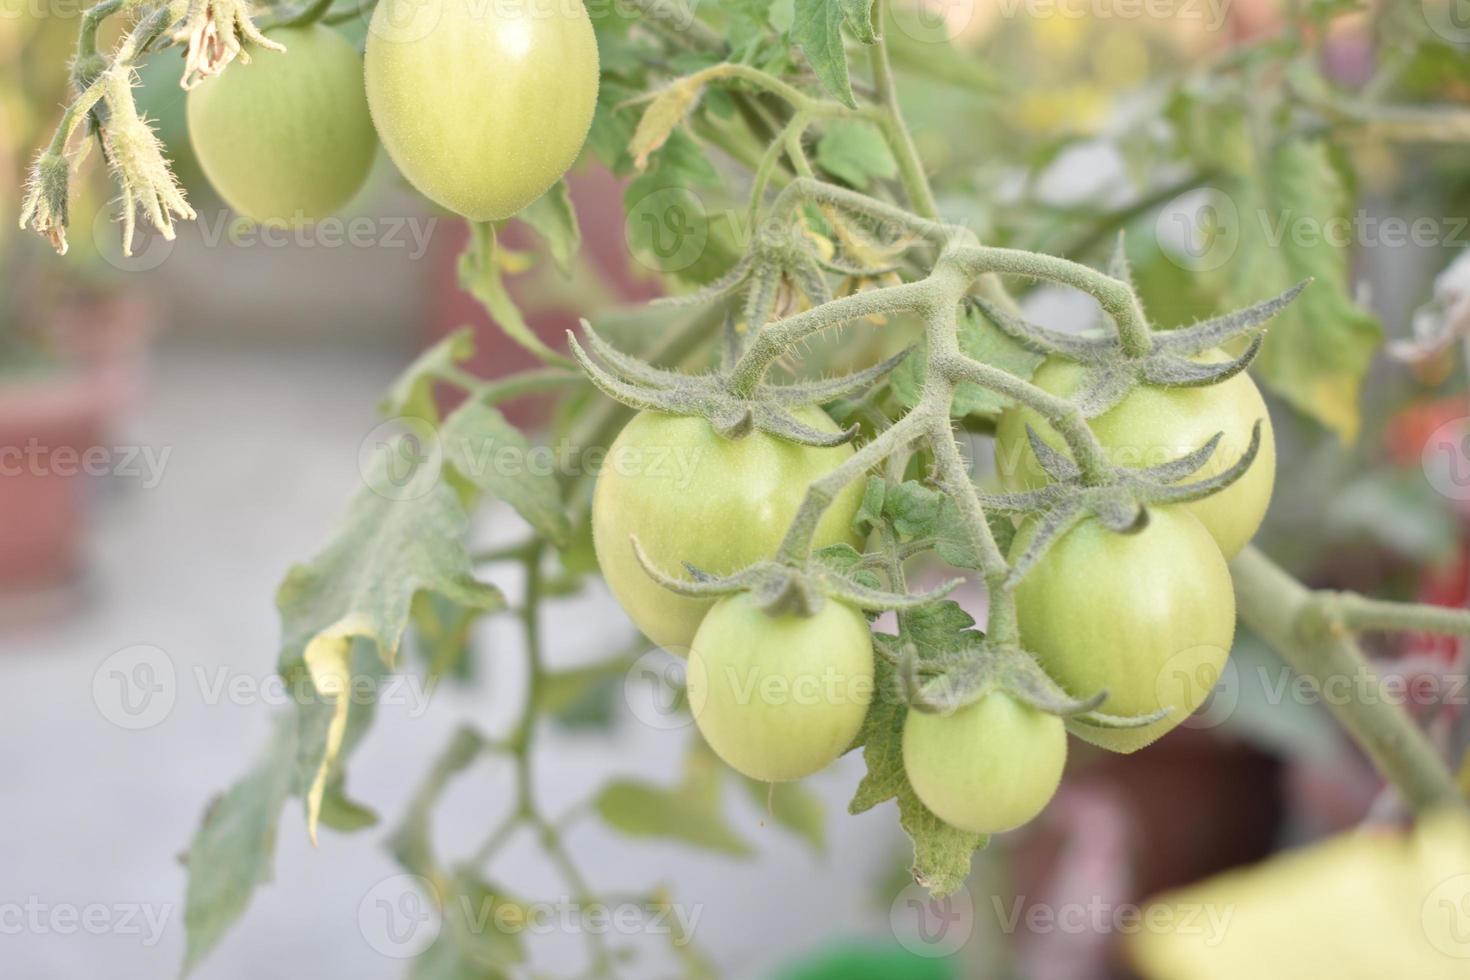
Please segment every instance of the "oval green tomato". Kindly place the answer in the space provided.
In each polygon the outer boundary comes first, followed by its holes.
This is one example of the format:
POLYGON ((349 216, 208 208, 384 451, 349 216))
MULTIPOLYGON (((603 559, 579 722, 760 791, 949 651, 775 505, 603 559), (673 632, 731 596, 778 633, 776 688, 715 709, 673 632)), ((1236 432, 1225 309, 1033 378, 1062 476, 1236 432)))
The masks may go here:
POLYGON ((204 80, 187 95, 187 114, 190 139, 205 175, 224 201, 237 212, 256 221, 295 225, 329 216, 347 203, 364 186, 378 146, 364 92, 361 58, 354 47, 338 33, 319 24, 301 28, 280 28, 266 34, 288 48, 285 52, 256 50, 249 63, 235 62, 220 76, 204 80))
POLYGON ((370 24, 366 48, 366 83, 372 117, 385 148, 406 179, 431 200, 474 221, 500 220, 520 211, 552 186, 576 159, 587 135, 597 100, 599 69, 597 43, 591 22, 580 0, 501 0, 490 4, 471 0, 380 0, 370 24))
MULTIPOLYGON (((598 563, 610 588, 635 625, 653 642, 680 653, 687 648, 712 601, 679 596, 654 581, 638 562, 630 540, 635 535, 653 564, 667 574, 685 577, 684 561, 712 574, 728 574, 774 555, 810 484, 849 458, 854 450, 848 445, 826 448, 802 446, 756 431, 738 439, 723 439, 704 418, 643 412, 633 418, 614 441, 600 469, 593 500, 592 525, 598 563)), ((860 479, 844 489, 824 514, 813 541, 818 548, 838 543, 858 543, 851 524, 864 495, 860 479)), ((825 432, 839 429, 820 409, 805 409, 796 413, 804 422, 825 432)))
POLYGON ((698 728, 712 749, 731 767, 750 778, 769 783, 798 779, 824 769, 849 747, 859 732, 874 690, 874 661, 869 625, 860 611, 828 599, 817 613, 809 617, 785 614, 772 617, 758 608, 749 593, 739 593, 720 600, 708 612, 694 637, 687 674, 689 705, 698 728))
MULTIPOLYGON (((1262 443, 1255 461, 1238 481, 1221 492, 1185 505, 1211 533, 1227 559, 1238 553, 1257 531, 1271 499, 1275 473, 1275 439, 1265 402, 1251 378, 1243 372, 1217 385, 1184 388, 1138 387, 1110 410, 1088 422, 1115 464, 1134 468, 1158 465, 1197 450, 1219 431, 1224 437, 1207 464, 1191 480, 1205 478, 1229 468, 1248 449, 1254 422, 1263 421, 1262 443)), ((1063 449, 1063 439, 1030 408, 1012 408, 1003 413, 997 427, 996 449, 997 468, 1003 485, 1010 490, 1033 489, 1047 482, 1025 435, 1028 422, 1047 443, 1063 449)), ((1082 377, 1082 367, 1068 359, 1051 358, 1039 367, 1032 381, 1046 391, 1065 397, 1073 393, 1082 377)), ((1214 362, 1225 359, 1225 354, 1215 350, 1203 358, 1214 362)))
POLYGON ((976 834, 1004 833, 1025 823, 1037 816, 1057 790, 1066 761, 1066 731, 1061 719, 1021 703, 1002 691, 995 691, 947 716, 910 710, 903 726, 902 747, 905 770, 914 791, 927 808, 947 824, 976 834))
MULTIPOLYGON (((1022 646, 1036 656, 1045 670, 1074 697, 1087 698, 1104 689, 1109 694, 1099 711, 1122 716, 1147 715, 1168 707, 1169 715, 1142 728, 1114 729, 1073 722, 1070 730, 1086 740, 1115 751, 1131 752, 1148 744, 1175 727, 1205 700, 1221 674, 1233 642, 1235 623, 1234 593, 1229 569, 1213 539, 1200 522, 1183 509, 1151 508, 1149 524, 1137 534, 1117 534, 1090 518, 1061 536, 1023 577, 1015 593, 1022 646)), ((1013 543, 1013 558, 1028 546, 1036 525, 1026 524, 1013 543)))

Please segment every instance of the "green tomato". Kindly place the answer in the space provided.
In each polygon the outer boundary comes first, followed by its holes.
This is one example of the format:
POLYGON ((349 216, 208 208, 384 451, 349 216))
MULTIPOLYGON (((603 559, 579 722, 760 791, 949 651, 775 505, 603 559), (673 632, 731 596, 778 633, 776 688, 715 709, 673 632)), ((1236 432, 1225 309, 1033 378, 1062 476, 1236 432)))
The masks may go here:
POLYGON ((366 86, 373 119, 386 150, 406 179, 429 199, 474 221, 500 220, 517 213, 549 189, 576 160, 587 134, 597 101, 599 70, 597 42, 589 17, 579 0, 480 3, 475 0, 380 0, 372 19, 366 46, 366 86))
POLYGON ((1061 719, 1019 702, 1003 691, 994 691, 948 715, 908 711, 901 740, 904 764, 909 782, 922 803, 948 825, 974 833, 989 834, 1013 830, 1037 816, 1057 791, 1066 760, 1066 731, 1061 719))
MULTIPOLYGON (((1243 372, 1217 385, 1179 388, 1144 386, 1135 389, 1113 408, 1088 422, 1116 465, 1142 467, 1158 465, 1197 450, 1219 431, 1224 436, 1207 464, 1188 480, 1199 480, 1230 468, 1248 448, 1254 422, 1263 421, 1262 443, 1255 461, 1239 480, 1221 492, 1185 505, 1208 529, 1227 559, 1238 553, 1257 531, 1270 502, 1275 474, 1275 442, 1267 408, 1255 383, 1243 372)), ((997 468, 1004 487, 1013 491, 1041 487, 1047 480, 1030 447, 1025 428, 1028 423, 1049 445, 1064 448, 1062 437, 1030 408, 1013 408, 1001 414, 996 437, 997 468)), ((1076 391, 1083 369, 1071 360, 1052 358, 1042 364, 1032 380, 1039 388, 1064 397, 1076 391)), ((1215 350, 1201 359, 1218 363, 1227 356, 1215 350)))
POLYGON ((693 640, 687 677, 689 704, 699 730, 713 750, 735 770, 757 781, 776 782, 802 778, 826 767, 849 748, 861 728, 874 688, 874 663, 870 629, 863 614, 830 598, 814 616, 766 615, 747 592, 721 599, 708 611, 693 640))
POLYGON ((186 102, 190 139, 205 175, 224 201, 238 213, 259 222, 299 223, 323 218, 342 208, 363 186, 375 157, 377 143, 364 93, 361 59, 354 47, 335 31, 321 25, 271 30, 266 35, 287 47, 286 53, 257 49, 248 63, 235 62, 219 77, 207 79, 190 91, 186 102))
MULTIPOLYGON (((638 562, 630 540, 635 535, 651 562, 666 574, 688 578, 683 562, 715 575, 729 574, 774 555, 810 484, 850 458, 854 450, 848 445, 826 448, 801 446, 755 430, 739 440, 722 438, 704 418, 644 412, 634 417, 613 442, 599 474, 593 500, 592 523, 597 560, 610 589, 638 628, 655 643, 680 653, 687 648, 712 601, 676 595, 652 579, 638 562)), ((862 480, 847 485, 824 514, 814 538, 816 548, 838 543, 859 544, 851 525, 863 497, 862 480)), ((826 433, 839 428, 818 408, 797 411, 803 422, 826 433)))
MULTIPOLYGON (((1022 646, 1036 656, 1045 670, 1074 697, 1087 698, 1105 689, 1109 694, 1099 710, 1122 716, 1146 715, 1168 707, 1169 715, 1143 728, 1109 729, 1073 722, 1071 731, 1090 742, 1119 752, 1134 752, 1174 728, 1203 702, 1218 680, 1232 646, 1235 624, 1234 594, 1229 568, 1206 528, 1188 512, 1177 507, 1151 508, 1148 526, 1135 534, 1117 534, 1090 518, 1064 534, 1023 577, 1015 594, 1022 646)), ((1037 525, 1024 524, 1013 545, 1013 558, 1028 546, 1037 525)))

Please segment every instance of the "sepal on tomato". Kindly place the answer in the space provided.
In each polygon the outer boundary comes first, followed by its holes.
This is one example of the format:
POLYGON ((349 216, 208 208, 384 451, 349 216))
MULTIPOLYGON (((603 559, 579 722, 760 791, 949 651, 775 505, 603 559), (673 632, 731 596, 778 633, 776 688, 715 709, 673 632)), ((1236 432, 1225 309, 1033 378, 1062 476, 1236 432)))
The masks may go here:
MULTIPOLYGON (((878 587, 874 578, 865 574, 861 563, 848 560, 833 549, 825 549, 801 567, 774 561, 761 562, 726 576, 714 576, 687 562, 682 563, 691 579, 678 578, 657 567, 634 536, 630 541, 636 557, 643 570, 661 586, 682 596, 708 599, 746 592, 753 594, 757 607, 773 616, 791 614, 808 617, 819 613, 829 598, 869 612, 912 610, 945 597, 965 581, 959 578, 947 581, 936 588, 922 593, 895 593, 878 587)), ((848 546, 843 551, 858 554, 848 546)))
POLYGON ((739 439, 756 430, 796 444, 827 448, 849 442, 858 432, 857 424, 836 432, 822 431, 799 419, 793 410, 849 398, 877 384, 910 353, 910 348, 872 367, 839 378, 780 386, 762 383, 751 398, 736 394, 725 371, 693 375, 656 367, 619 351, 601 338, 584 319, 585 348, 574 333, 567 332, 571 354, 596 387, 611 398, 636 409, 705 418, 724 438, 739 439))

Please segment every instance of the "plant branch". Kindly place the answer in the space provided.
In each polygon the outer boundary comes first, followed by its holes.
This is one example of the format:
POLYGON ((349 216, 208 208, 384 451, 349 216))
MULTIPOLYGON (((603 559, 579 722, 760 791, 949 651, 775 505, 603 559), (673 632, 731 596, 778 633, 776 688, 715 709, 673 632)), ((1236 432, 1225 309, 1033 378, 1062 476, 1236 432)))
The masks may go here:
MULTIPOLYGON (((1382 683, 1353 637, 1310 628, 1314 607, 1323 597, 1303 586, 1253 546, 1248 546, 1231 563, 1240 618, 1277 651, 1296 672, 1322 688, 1336 678, 1350 679, 1352 691, 1377 690, 1382 683)), ((1329 698, 1327 707, 1416 813, 1437 805, 1464 804, 1452 775, 1428 739, 1401 706, 1381 691, 1374 697, 1329 698)))

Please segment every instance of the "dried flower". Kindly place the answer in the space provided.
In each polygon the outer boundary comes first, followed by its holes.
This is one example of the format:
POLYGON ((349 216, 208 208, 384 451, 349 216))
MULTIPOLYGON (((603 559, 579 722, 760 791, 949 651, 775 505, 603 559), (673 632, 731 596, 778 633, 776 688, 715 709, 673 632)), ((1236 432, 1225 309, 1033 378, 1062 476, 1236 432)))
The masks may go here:
POLYGON ((272 51, 285 52, 284 46, 265 37, 255 25, 250 15, 248 0, 191 0, 173 40, 187 44, 184 73, 181 79, 181 87, 189 89, 208 77, 220 74, 237 57, 243 63, 249 63, 250 58, 244 44, 254 44, 272 51))

